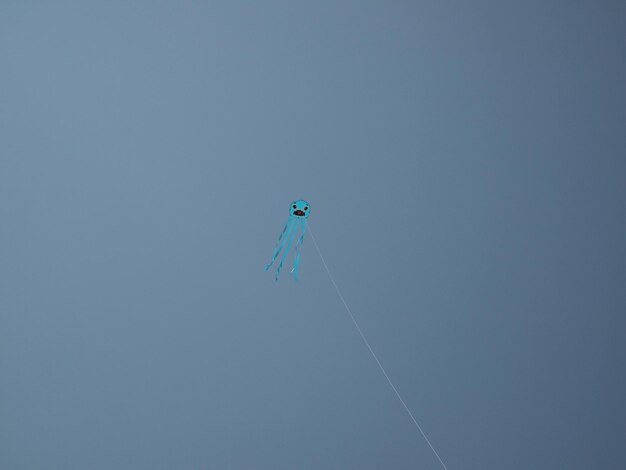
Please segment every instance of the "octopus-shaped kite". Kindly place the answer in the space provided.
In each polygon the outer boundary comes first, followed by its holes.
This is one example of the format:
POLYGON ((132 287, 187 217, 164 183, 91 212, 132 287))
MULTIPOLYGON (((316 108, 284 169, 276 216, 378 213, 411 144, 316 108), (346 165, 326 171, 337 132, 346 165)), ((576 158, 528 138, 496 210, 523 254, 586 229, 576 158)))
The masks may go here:
POLYGON ((295 250, 295 257, 294 266, 292 272, 296 281, 298 280, 298 271, 300 254, 300 250, 306 229, 306 220, 309 216, 310 212, 310 205, 305 200, 298 200, 291 203, 290 208, 290 214, 288 220, 279 237, 272 256, 271 262, 265 266, 265 270, 268 271, 285 246, 284 254, 276 271, 275 277, 275 281, 277 281, 282 267, 297 231, 301 228, 301 235, 296 243, 295 250))

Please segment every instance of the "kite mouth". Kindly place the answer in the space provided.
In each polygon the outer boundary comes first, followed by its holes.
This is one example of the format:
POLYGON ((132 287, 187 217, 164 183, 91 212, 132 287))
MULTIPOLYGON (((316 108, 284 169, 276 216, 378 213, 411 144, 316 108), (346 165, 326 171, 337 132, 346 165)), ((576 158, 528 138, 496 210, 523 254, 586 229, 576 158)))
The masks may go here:
POLYGON ((304 211, 300 210, 295 210, 294 213, 294 215, 299 216, 303 216, 305 215, 304 211))

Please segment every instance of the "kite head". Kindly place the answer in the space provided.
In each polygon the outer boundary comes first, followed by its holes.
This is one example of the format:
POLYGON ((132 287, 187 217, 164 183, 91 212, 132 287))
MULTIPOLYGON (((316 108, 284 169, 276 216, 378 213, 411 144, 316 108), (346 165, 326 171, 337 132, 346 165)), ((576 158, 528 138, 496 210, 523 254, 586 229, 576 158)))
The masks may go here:
POLYGON ((308 203, 304 200, 296 200, 291 203, 290 210, 290 216, 298 218, 307 219, 310 213, 310 207, 308 203))

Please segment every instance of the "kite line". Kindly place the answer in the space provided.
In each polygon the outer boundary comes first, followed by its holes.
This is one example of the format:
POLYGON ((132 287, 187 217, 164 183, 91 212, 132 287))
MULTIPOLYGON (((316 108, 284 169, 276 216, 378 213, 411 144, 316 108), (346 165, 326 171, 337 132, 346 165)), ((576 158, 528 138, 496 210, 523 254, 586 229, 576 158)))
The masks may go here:
POLYGON ((337 285, 331 272, 328 267, 311 230, 307 223, 312 240, 326 271, 339 297, 362 339, 387 381, 393 390, 407 413, 445 470, 448 470, 446 466, 421 427, 415 418, 403 399, 382 365, 356 320, 337 285))

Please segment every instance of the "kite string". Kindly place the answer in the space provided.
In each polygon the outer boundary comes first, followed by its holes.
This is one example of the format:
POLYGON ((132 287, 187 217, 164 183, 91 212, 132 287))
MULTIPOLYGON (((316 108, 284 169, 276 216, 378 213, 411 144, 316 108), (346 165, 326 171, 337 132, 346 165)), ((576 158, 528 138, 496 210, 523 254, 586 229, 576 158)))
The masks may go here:
POLYGON ((339 297, 362 339, 383 374, 407 413, 435 455, 445 470, 448 470, 446 466, 417 421, 403 399, 385 370, 360 327, 344 298, 336 283, 332 274, 328 267, 310 228, 307 224, 311 238, 327 273, 339 297))

